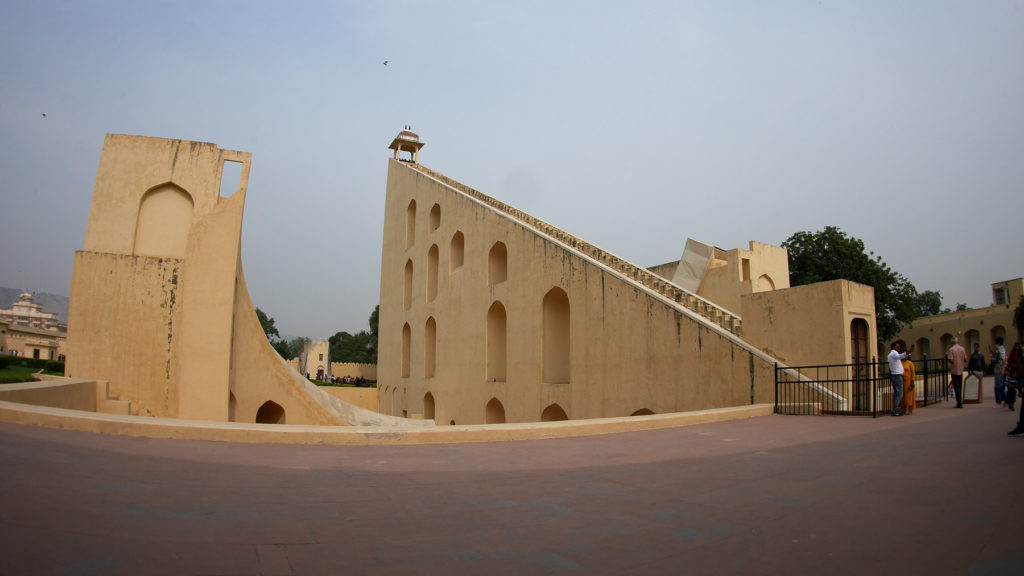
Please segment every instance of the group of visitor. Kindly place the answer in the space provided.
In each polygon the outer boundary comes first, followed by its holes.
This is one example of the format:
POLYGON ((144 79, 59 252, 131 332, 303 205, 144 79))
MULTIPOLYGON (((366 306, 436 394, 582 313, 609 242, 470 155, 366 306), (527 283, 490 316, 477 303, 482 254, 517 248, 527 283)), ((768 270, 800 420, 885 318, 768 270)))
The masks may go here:
MULTIPOLYGON (((990 347, 990 352, 993 372, 995 379, 995 399, 997 406, 1003 405, 1014 411, 1017 397, 1024 383, 1024 344, 1018 342, 1014 344, 1008 355, 1005 350, 1003 337, 996 337, 996 348, 990 347)), ((1021 414, 1014 429, 1008 432, 1008 436, 1019 437, 1024 437, 1024 402, 1022 402, 1021 414)))
MULTIPOLYGON (((322 372, 319 372, 315 377, 315 381, 323 382, 335 385, 353 385, 359 387, 364 387, 368 386, 368 380, 362 377, 343 376, 341 377, 331 377, 327 378, 322 372)), ((306 378, 310 380, 314 380, 307 372, 306 378)))
MULTIPOLYGON (((1020 342, 1015 343, 1008 355, 1005 348, 1003 337, 996 337, 996 347, 989 346, 989 359, 994 378, 995 401, 997 406, 1006 406, 1011 412, 1015 410, 1017 397, 1024 383, 1024 343, 1020 342)), ((965 367, 966 353, 955 336, 952 340, 953 344, 947 356, 950 362, 951 377, 958 408, 962 407, 961 379, 965 367)), ((985 360, 980 351, 980 346, 976 343, 972 354, 966 365, 969 376, 977 378, 980 384, 985 370, 985 360)), ((1024 402, 1022 402, 1022 409, 1016 427, 1007 436, 1024 437, 1024 402)))
MULTIPOLYGON (((995 379, 995 401, 997 406, 1004 406, 1012 411, 1016 410, 1016 399, 1024 390, 1024 343, 1017 341, 1007 355, 1003 337, 996 337, 996 347, 989 347, 989 363, 995 379)), ((913 344, 908 351, 903 351, 902 342, 892 342, 888 360, 893 391, 892 416, 911 415, 916 407, 915 366, 909 355, 915 350, 913 344)), ((951 386, 956 402, 955 408, 963 408, 964 394, 964 373, 966 368, 967 379, 976 378, 980 390, 986 368, 986 357, 980 353, 980 345, 975 343, 970 358, 954 336, 947 357, 949 362, 951 386)), ((1007 435, 1024 438, 1024 402, 1022 402, 1021 415, 1015 428, 1007 435)))

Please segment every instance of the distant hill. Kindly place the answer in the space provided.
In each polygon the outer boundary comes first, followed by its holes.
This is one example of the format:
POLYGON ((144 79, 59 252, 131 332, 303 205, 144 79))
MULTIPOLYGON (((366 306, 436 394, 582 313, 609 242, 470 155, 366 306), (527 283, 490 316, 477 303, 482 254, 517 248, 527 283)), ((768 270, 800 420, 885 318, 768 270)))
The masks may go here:
MULTIPOLYGON (((36 292, 34 295, 34 301, 42 305, 44 312, 57 313, 61 323, 67 323, 69 298, 65 296, 41 292, 36 292)), ((0 308, 10 308, 18 299, 20 295, 25 290, 4 287, 0 287, 0 308)))

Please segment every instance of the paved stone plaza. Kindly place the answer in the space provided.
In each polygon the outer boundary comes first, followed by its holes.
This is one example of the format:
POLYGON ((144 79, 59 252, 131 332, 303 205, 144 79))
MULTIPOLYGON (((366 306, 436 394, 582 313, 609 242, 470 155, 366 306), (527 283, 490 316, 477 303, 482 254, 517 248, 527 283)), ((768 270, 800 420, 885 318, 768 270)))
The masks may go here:
POLYGON ((948 404, 920 409, 911 417, 891 418, 775 416, 670 429, 590 437, 513 442, 392 447, 260 445, 115 437, 0 423, 0 574, 791 574, 1020 574, 1024 569, 1024 440, 1004 436, 1016 420, 1007 410, 986 404, 955 410, 948 404))

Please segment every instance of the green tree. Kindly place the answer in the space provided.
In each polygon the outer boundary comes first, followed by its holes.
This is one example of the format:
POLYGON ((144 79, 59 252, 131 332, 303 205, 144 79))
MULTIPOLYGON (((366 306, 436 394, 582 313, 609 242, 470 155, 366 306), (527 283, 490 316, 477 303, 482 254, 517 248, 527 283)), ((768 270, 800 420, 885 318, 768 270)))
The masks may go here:
POLYGON ((353 335, 344 331, 338 332, 329 338, 330 354, 332 362, 347 362, 376 364, 377 360, 379 316, 379 305, 374 309, 369 318, 370 333, 364 330, 353 335))
POLYGON ((269 341, 273 342, 275 339, 280 338, 279 332, 275 325, 275 320, 271 317, 270 317, 257 306, 255 310, 263 330, 269 341))
POLYGON ((866 252, 863 241, 847 235, 836 227, 828 226, 820 232, 797 232, 781 244, 789 251, 790 284, 796 286, 839 279, 845 279, 874 287, 877 332, 880 342, 887 342, 896 336, 903 325, 911 323, 918 316, 919 296, 915 287, 904 277, 893 270, 872 252, 866 252))
POLYGON ((291 359, 299 356, 304 347, 311 340, 306 337, 296 337, 290 340, 283 339, 272 342, 272 345, 279 355, 286 359, 291 359))
POLYGON ((916 312, 919 317, 924 317, 937 315, 943 313, 941 293, 937 291, 926 290, 918 294, 916 308, 916 312))

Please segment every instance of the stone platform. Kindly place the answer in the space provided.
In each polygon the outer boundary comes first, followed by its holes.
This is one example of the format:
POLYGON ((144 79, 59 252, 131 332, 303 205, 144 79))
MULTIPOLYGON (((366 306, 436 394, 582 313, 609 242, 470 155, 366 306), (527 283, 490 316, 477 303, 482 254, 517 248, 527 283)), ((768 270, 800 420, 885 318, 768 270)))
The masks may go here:
POLYGON ((775 416, 609 435, 506 442, 389 446, 297 446, 118 437, 0 422, 0 574, 491 574, 1019 574, 1024 572, 1024 440, 1005 437, 1017 416, 986 403, 957 410, 944 403, 901 418, 775 416))

